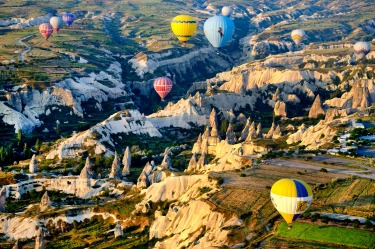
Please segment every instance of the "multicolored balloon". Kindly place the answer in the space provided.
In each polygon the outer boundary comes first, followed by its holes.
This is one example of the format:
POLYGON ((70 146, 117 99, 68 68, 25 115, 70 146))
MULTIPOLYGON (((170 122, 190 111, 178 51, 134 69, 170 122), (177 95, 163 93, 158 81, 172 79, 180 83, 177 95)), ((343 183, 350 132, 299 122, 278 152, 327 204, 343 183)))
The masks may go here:
POLYGON ((62 16, 63 21, 65 22, 68 27, 70 27, 73 23, 75 19, 74 15, 70 13, 64 13, 62 16))
POLYGON ((304 38, 306 37, 306 33, 303 30, 299 29, 295 29, 297 30, 293 30, 291 34, 292 39, 295 43, 298 47, 299 45, 304 38))
POLYGON ((63 23, 64 23, 62 18, 57 16, 53 16, 52 18, 51 16, 50 23, 52 25, 54 32, 55 30, 56 34, 63 25, 63 23))
POLYGON ((365 58, 367 54, 371 51, 371 47, 370 43, 366 42, 357 42, 353 47, 355 55, 356 55, 357 59, 361 59, 365 58))
POLYGON ((195 19, 193 17, 186 15, 179 15, 174 18, 171 22, 171 27, 172 31, 175 35, 181 42, 186 43, 191 37, 195 32, 197 27, 197 23, 195 19))
POLYGON ((171 80, 169 78, 165 77, 159 77, 154 80, 154 88, 155 90, 161 98, 163 102, 164 100, 164 99, 168 93, 172 90, 173 84, 171 80))
POLYGON ((42 35, 47 41, 49 37, 50 37, 53 32, 53 28, 51 24, 47 23, 43 23, 39 25, 39 30, 42 35))
POLYGON ((273 204, 278 211, 282 216, 287 223, 290 230, 292 222, 296 220, 310 205, 313 199, 313 195, 310 186, 302 180, 292 179, 282 179, 273 184, 270 195, 271 195, 271 200, 273 204))
POLYGON ((231 7, 227 6, 224 6, 221 11, 222 15, 225 16, 229 16, 231 15, 233 11, 231 7))
POLYGON ((225 46, 228 43, 232 36, 235 28, 233 21, 227 16, 214 16, 205 21, 204 26, 204 32, 208 40, 212 45, 213 47, 217 48, 225 46))

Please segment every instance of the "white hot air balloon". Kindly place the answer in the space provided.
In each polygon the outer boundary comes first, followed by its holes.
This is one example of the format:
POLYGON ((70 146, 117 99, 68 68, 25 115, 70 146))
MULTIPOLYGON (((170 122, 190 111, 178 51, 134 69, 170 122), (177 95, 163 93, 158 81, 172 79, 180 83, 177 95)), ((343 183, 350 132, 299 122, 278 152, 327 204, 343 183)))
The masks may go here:
POLYGON ((224 6, 221 11, 223 16, 229 16, 231 15, 233 11, 231 7, 227 6, 224 6))
POLYGON ((291 34, 292 39, 295 43, 298 47, 299 45, 306 35, 304 31, 300 29, 295 29, 297 30, 293 30, 291 34))
POLYGON ((51 16, 50 23, 52 25, 54 32, 56 32, 57 33, 61 27, 62 27, 64 22, 63 22, 62 18, 57 16, 53 16, 52 18, 51 16))
POLYGON ((361 59, 365 58, 367 54, 371 51, 371 45, 367 42, 357 42, 353 47, 355 55, 356 55, 357 59, 361 59))

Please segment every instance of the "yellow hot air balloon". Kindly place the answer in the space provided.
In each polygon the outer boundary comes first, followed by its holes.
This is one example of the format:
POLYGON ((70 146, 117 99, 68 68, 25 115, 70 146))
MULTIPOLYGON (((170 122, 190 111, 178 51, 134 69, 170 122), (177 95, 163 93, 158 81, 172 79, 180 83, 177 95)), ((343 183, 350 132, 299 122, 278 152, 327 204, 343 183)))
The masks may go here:
POLYGON ((303 181, 295 179, 282 179, 273 184, 271 191, 271 197, 272 203, 288 224, 288 227, 290 230, 292 222, 296 220, 310 205, 313 199, 313 195, 311 189, 309 185, 303 181))
POLYGON ((197 23, 195 19, 193 17, 186 15, 179 15, 174 18, 171 22, 171 28, 173 32, 176 36, 181 42, 186 43, 194 33, 195 32, 197 27, 197 23))

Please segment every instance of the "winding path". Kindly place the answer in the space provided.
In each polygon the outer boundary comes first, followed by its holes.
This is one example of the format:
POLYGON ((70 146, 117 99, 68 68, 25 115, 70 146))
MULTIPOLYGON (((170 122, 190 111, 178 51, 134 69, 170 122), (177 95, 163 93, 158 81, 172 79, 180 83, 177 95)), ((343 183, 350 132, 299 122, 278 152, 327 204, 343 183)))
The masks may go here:
POLYGON ((21 45, 25 47, 26 47, 26 49, 21 51, 20 56, 22 62, 24 62, 25 59, 24 58, 25 54, 31 50, 31 46, 26 45, 23 41, 26 39, 30 38, 31 37, 35 35, 33 34, 27 36, 20 39, 16 39, 16 42, 21 45))

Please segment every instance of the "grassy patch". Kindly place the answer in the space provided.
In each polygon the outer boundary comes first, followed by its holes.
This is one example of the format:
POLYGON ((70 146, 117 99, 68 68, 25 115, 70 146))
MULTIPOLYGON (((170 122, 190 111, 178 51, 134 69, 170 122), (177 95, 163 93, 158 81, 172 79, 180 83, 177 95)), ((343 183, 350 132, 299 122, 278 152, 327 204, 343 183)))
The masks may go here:
POLYGON ((375 245, 375 235, 369 231, 365 231, 353 229, 327 226, 320 226, 312 224, 298 223, 294 223, 292 229, 288 231, 286 222, 283 222, 278 225, 277 230, 278 236, 304 240, 311 241, 334 243, 342 245, 363 248, 370 248, 375 245))

